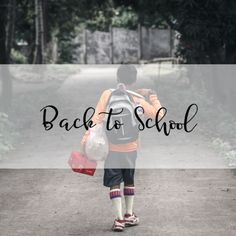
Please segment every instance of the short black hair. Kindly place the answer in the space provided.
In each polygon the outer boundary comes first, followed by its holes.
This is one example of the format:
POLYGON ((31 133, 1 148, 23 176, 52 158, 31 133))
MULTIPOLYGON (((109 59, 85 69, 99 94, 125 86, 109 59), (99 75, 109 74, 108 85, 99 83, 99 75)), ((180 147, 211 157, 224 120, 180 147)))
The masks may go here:
POLYGON ((136 82, 137 78, 137 71, 134 65, 128 64, 130 65, 126 64, 128 65, 123 65, 119 66, 119 67, 117 71, 117 78, 118 82, 122 83, 126 85, 129 85, 135 82, 136 82))

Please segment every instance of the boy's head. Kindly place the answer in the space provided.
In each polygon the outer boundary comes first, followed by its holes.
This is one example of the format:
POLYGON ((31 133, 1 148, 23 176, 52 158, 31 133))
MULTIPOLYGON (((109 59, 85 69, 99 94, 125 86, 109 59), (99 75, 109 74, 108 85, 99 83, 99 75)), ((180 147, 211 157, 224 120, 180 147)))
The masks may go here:
POLYGON ((126 85, 131 85, 135 83, 137 79, 137 71, 134 65, 123 65, 119 66, 119 67, 117 71, 117 79, 118 83, 122 83, 126 85))

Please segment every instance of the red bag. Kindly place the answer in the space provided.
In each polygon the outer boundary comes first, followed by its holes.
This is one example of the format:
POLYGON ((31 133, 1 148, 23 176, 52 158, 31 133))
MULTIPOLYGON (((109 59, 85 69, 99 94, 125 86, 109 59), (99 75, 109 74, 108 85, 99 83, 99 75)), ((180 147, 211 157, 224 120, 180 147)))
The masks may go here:
POLYGON ((97 163, 95 161, 91 161, 84 155, 77 151, 73 151, 70 156, 68 163, 73 171, 76 172, 88 175, 93 176, 96 170, 97 163))

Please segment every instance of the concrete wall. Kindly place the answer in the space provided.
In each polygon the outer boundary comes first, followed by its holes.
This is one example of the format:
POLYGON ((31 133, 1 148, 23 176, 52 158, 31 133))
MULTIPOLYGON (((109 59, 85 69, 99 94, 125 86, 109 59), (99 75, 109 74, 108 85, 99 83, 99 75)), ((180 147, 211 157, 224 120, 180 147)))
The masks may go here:
POLYGON ((111 35, 110 33, 97 31, 93 32, 86 30, 86 46, 87 52, 86 50, 87 62, 89 64, 110 64, 111 62, 112 51, 111 44, 111 35))
POLYGON ((129 30, 122 28, 114 28, 112 29, 113 45, 113 63, 117 64, 122 63, 136 63, 138 62, 139 52, 139 39, 138 32, 133 30, 129 30))
POLYGON ((169 29, 149 29, 144 27, 140 27, 136 30, 130 30, 122 28, 112 28, 110 32, 106 32, 96 31, 92 32, 88 30, 84 30, 84 32, 78 35, 74 41, 75 46, 75 50, 73 52, 73 62, 76 63, 81 64, 85 63, 90 64, 108 64, 115 63, 113 64, 128 63, 137 63, 140 59, 145 60, 149 60, 154 58, 165 57, 169 57, 173 56, 175 41, 174 37, 175 33, 169 29))
POLYGON ((143 27, 141 29, 141 38, 142 50, 141 55, 142 59, 147 60, 154 58, 163 57, 170 57, 171 55, 171 30, 165 29, 150 29, 143 27))

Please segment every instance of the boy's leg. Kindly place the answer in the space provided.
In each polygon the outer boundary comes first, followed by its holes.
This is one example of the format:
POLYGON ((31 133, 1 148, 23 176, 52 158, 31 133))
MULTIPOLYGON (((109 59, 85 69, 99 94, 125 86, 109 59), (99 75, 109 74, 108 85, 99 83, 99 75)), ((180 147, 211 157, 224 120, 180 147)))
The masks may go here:
POLYGON ((132 151, 134 152, 130 152, 126 153, 126 158, 127 164, 126 169, 123 169, 124 188, 124 193, 126 208, 126 214, 128 214, 132 215, 133 213, 133 206, 135 189, 134 184, 135 166, 135 164, 137 156, 137 151, 132 151))
MULTIPOLYGON (((133 209, 134 198, 135 190, 134 183, 128 182, 130 183, 125 183, 124 188, 124 193, 126 208, 126 212, 124 216, 125 224, 127 226, 135 226, 139 224, 139 218, 134 214, 133 209)), ((132 174, 128 174, 132 176, 134 175, 134 168, 133 170, 129 169, 131 170, 126 170, 126 173, 130 173, 129 172, 132 174)))
MULTIPOLYGON (((125 222, 123 218, 122 209, 121 193, 120 186, 120 181, 117 180, 120 178, 117 178, 118 176, 122 176, 121 174, 121 170, 117 169, 115 170, 107 169, 105 172, 104 177, 109 176, 109 172, 110 174, 112 173, 110 180, 111 181, 104 181, 104 184, 110 182, 110 186, 113 186, 111 187, 110 188, 110 198, 112 202, 113 207, 115 212, 116 218, 113 224, 112 229, 114 231, 123 231, 125 227, 125 222), (117 182, 114 186, 112 183, 112 182, 117 182), (117 175, 115 173, 116 171, 117 175), (113 178, 115 177, 116 175, 116 178, 113 178)), ((104 179, 108 179, 110 178, 106 178, 104 179)))
POLYGON ((135 226, 139 224, 139 218, 135 215, 133 211, 134 193, 135 188, 133 184, 129 184, 128 186, 127 183, 124 187, 124 193, 126 208, 126 212, 124 216, 125 224, 125 226, 135 226))
POLYGON ((110 198, 111 200, 115 211, 116 219, 121 220, 123 220, 122 207, 122 203, 121 194, 120 185, 115 185, 110 188, 110 198))
POLYGON ((109 187, 110 189, 110 193, 109 193, 112 204, 113 205, 116 217, 116 219, 121 220, 123 219, 122 208, 122 203, 121 194, 120 183, 123 182, 122 171, 121 169, 105 169, 104 172, 104 186, 109 187))
POLYGON ((139 224, 139 218, 134 214, 133 209, 134 197, 135 193, 134 180, 135 168, 135 164, 137 156, 137 152, 136 151, 125 154, 127 155, 129 165, 130 169, 123 169, 124 189, 124 193, 126 208, 126 212, 124 218, 126 227, 127 226, 134 226, 139 224))
POLYGON ((132 215, 133 213, 133 206, 135 189, 134 184, 128 184, 130 185, 125 185, 124 188, 124 194, 126 209, 126 214, 132 215))

